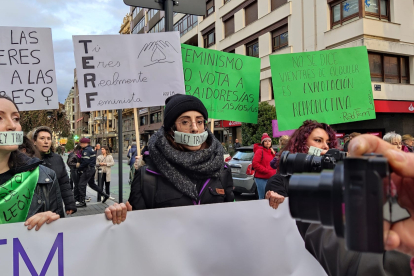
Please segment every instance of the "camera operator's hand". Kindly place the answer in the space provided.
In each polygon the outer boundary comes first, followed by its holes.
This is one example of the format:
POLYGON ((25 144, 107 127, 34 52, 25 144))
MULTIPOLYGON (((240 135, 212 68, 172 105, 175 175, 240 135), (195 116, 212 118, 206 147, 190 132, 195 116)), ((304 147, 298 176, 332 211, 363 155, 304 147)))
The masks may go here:
POLYGON ((280 204, 284 202, 285 197, 277 193, 272 191, 268 191, 265 196, 265 199, 269 199, 269 206, 275 209, 277 209, 280 204))
POLYGON ((368 153, 376 153, 381 154, 388 159, 390 165, 394 172, 390 175, 397 189, 398 201, 400 206, 408 210, 411 216, 410 218, 390 225, 387 221, 384 224, 384 241, 386 250, 396 250, 414 256, 414 154, 396 150, 392 145, 370 134, 356 137, 350 142, 349 149, 349 155, 356 157, 368 153))

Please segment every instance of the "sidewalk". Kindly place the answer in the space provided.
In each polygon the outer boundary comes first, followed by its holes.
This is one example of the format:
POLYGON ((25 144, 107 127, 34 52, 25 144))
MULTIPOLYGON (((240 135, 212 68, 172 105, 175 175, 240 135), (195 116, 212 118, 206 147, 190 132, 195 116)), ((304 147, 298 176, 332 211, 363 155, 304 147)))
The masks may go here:
POLYGON ((77 208, 77 212, 74 214, 67 217, 73 217, 91 215, 100 214, 104 214, 105 208, 114 204, 115 202, 109 199, 108 199, 105 203, 97 202, 97 193, 88 186, 87 189, 87 193, 86 191, 87 196, 91 197, 91 201, 87 203, 87 207, 81 208, 77 208))

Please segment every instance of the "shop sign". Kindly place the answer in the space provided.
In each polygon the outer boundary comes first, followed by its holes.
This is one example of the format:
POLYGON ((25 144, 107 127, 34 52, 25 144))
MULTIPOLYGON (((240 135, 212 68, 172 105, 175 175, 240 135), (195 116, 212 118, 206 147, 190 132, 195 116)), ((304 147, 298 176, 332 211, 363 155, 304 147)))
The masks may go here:
POLYGON ((374 100, 375 108, 376 112, 379 113, 414 113, 414 102, 412 101, 394 101, 378 100, 374 100))
POLYGON ((233 121, 222 121, 222 126, 225 127, 234 127, 241 126, 242 124, 241 122, 233 121))

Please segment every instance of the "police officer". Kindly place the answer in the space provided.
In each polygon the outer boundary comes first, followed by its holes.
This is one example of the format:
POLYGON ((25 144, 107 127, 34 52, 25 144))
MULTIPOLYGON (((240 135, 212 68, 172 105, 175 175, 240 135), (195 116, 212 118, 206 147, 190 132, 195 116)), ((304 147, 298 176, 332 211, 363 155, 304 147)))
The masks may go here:
POLYGON ((86 207, 85 196, 86 198, 86 190, 87 184, 94 190, 100 193, 104 198, 103 202, 104 204, 109 197, 100 187, 96 185, 94 181, 96 160, 96 153, 94 149, 90 145, 90 140, 87 138, 82 138, 80 141, 80 145, 82 149, 81 158, 80 163, 76 164, 80 177, 78 186, 79 192, 79 200, 76 204, 77 207, 86 207))

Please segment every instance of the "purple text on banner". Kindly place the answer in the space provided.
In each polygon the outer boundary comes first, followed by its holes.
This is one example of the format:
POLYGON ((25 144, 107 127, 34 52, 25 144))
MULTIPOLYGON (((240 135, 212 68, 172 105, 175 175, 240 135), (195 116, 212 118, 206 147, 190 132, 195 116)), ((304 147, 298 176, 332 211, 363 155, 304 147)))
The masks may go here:
POLYGON ((294 130, 279 131, 278 129, 278 125, 277 120, 272 120, 273 137, 280 137, 284 135, 292 136, 291 135, 296 131, 294 130))

